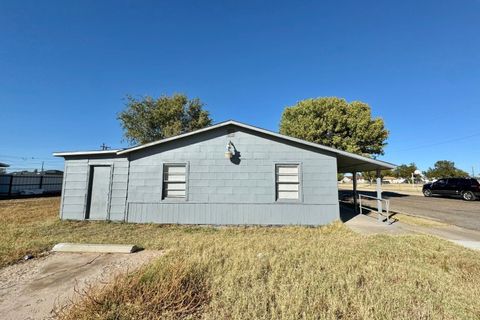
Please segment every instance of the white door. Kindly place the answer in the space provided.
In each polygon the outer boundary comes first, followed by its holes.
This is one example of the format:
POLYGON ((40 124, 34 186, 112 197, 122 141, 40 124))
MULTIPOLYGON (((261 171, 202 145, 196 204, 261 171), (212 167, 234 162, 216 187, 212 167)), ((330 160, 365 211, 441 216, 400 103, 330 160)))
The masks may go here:
POLYGON ((110 166, 91 166, 91 175, 89 199, 89 207, 87 213, 87 219, 96 220, 107 220, 108 203, 110 184, 110 166))

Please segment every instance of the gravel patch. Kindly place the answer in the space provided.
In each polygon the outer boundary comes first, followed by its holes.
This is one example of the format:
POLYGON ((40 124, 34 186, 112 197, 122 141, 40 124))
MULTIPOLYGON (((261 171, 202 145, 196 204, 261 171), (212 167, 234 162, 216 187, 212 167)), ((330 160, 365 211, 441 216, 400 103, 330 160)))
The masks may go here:
POLYGON ((68 253, 51 253, 47 255, 0 269, 0 314, 2 319, 53 319, 52 309, 61 308, 73 300, 78 299, 78 294, 92 286, 105 284, 116 275, 121 273, 132 272, 153 259, 162 255, 163 251, 152 251, 146 250, 131 254, 68 253))

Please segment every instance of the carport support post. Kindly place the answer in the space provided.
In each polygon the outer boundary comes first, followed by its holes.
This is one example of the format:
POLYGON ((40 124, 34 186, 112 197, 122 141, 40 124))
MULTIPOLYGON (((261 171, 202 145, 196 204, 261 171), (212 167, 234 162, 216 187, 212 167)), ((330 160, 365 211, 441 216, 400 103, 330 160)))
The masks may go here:
POLYGON ((379 169, 377 169, 376 172, 376 183, 377 201, 378 215, 378 219, 381 223, 382 219, 383 221, 382 216, 383 211, 382 206, 382 188, 381 173, 379 169))
POLYGON ((354 212, 357 213, 358 213, 357 202, 357 173, 355 170, 352 174, 353 180, 352 179, 353 185, 353 196, 354 212))

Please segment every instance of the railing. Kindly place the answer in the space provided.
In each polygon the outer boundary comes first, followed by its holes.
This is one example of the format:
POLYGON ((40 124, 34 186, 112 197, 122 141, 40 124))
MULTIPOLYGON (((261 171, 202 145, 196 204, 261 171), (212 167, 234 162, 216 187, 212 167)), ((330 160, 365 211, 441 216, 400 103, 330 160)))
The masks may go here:
POLYGON ((364 212, 363 211, 362 202, 362 198, 366 199, 366 198, 370 199, 375 200, 377 201, 377 205, 378 221, 381 222, 383 221, 383 207, 380 203, 385 202, 386 216, 386 222, 387 224, 391 224, 392 222, 390 218, 389 210, 390 208, 390 201, 388 200, 372 196, 365 195, 359 193, 358 195, 359 201, 360 213, 364 212))

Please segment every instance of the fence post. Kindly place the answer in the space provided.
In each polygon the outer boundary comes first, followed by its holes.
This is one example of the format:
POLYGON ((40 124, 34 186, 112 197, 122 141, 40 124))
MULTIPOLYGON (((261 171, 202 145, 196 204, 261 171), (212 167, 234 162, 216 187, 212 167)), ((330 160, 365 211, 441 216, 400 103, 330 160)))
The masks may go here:
POLYGON ((40 178, 39 187, 39 189, 42 189, 43 184, 43 180, 44 176, 43 173, 40 178))
POLYGON ((9 185, 8 196, 11 196, 12 191, 13 179, 14 176, 12 175, 10 175, 10 180, 9 185))

